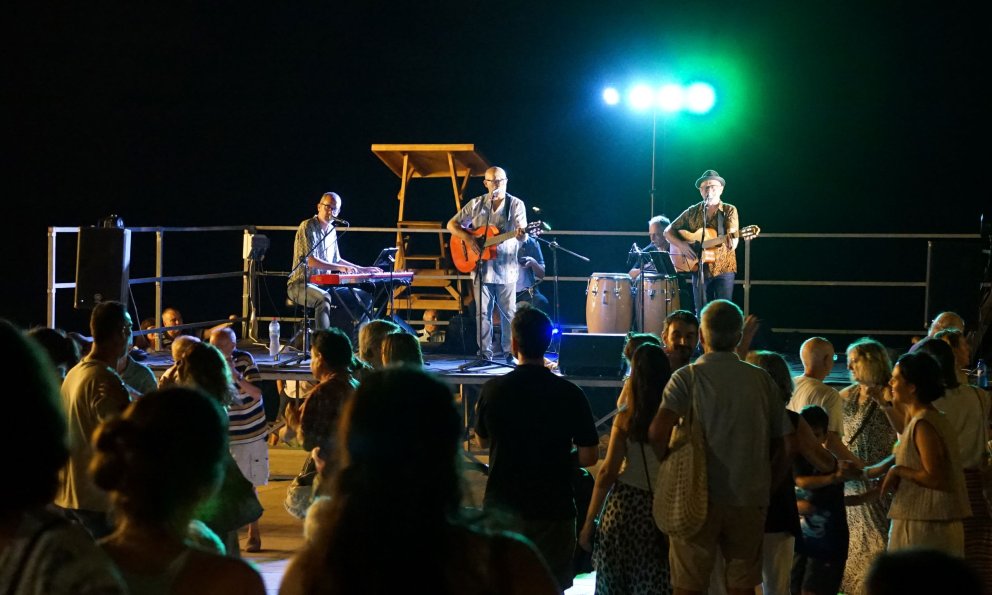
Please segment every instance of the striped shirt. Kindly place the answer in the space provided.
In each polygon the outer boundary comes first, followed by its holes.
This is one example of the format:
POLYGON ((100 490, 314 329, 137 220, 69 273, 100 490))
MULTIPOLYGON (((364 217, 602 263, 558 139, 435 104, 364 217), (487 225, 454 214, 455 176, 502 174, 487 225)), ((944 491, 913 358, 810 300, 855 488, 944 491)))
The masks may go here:
MULTIPOLYGON (((242 393, 235 397, 228 409, 229 427, 229 443, 232 445, 249 443, 267 437, 267 420, 262 397, 254 397, 242 393)), ((260 374, 253 358, 250 353, 239 350, 234 350, 233 357, 235 369, 248 381, 260 379, 260 374)))

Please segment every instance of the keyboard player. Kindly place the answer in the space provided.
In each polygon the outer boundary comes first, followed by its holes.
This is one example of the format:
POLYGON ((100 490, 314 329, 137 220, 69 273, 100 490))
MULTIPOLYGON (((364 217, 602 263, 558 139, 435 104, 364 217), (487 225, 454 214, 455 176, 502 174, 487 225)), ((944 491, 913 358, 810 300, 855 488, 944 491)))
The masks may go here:
POLYGON ((301 222, 295 236, 293 259, 293 271, 288 281, 287 294, 293 302, 315 309, 316 326, 321 329, 331 326, 332 322, 352 338, 356 335, 357 328, 367 317, 366 313, 371 309, 372 296, 360 288, 349 286, 322 288, 316 284, 304 282, 304 267, 300 265, 304 257, 309 254, 307 265, 309 275, 325 273, 366 274, 382 273, 379 267, 362 267, 344 259, 341 255, 335 225, 345 223, 338 217, 342 207, 342 198, 336 192, 328 192, 323 194, 317 204, 317 214, 301 222))

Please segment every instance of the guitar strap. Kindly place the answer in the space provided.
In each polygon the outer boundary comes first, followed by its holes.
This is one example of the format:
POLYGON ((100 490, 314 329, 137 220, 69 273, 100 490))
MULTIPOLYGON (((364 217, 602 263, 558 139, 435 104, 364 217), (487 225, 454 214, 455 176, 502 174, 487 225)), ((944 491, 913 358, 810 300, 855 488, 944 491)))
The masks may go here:
MULTIPOLYGON (((725 235, 725 216, 723 204, 722 203, 717 213, 717 235, 721 236, 725 235)), ((702 225, 701 226, 704 230, 707 226, 706 210, 705 201, 701 201, 700 205, 702 225)), ((704 232, 700 241, 706 240, 704 232)))

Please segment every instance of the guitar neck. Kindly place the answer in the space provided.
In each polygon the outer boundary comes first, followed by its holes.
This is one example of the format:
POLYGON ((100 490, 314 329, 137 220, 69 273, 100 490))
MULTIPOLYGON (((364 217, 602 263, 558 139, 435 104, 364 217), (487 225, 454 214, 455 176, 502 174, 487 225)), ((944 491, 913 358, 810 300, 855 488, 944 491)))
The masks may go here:
POLYGON ((728 233, 724 235, 709 239, 702 242, 702 248, 707 249, 712 248, 718 246, 724 242, 728 237, 732 239, 739 236, 738 231, 733 233, 728 233))
POLYGON ((485 240, 484 247, 489 247, 494 245, 499 244, 515 236, 517 231, 513 230, 505 233, 494 236, 489 237, 485 240))

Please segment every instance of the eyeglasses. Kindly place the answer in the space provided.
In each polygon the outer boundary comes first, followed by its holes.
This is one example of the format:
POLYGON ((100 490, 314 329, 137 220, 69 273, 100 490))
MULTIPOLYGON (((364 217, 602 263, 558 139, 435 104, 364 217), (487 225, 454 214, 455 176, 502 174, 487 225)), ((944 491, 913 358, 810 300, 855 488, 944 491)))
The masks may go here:
POLYGON ((484 183, 492 183, 498 185, 499 185, 508 181, 508 179, 506 178, 501 178, 499 179, 486 179, 485 178, 484 183))
POLYGON ((318 203, 319 208, 320 207, 323 207, 328 209, 332 209, 336 206, 333 204, 318 203))

